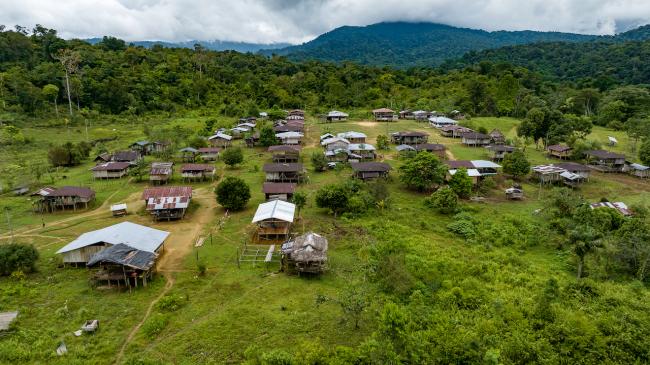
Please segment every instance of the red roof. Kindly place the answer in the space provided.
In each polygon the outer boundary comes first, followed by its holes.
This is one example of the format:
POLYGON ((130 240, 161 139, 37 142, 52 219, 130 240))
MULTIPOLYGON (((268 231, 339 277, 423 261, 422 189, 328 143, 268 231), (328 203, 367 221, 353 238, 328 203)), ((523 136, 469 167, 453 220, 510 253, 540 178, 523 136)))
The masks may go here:
POLYGON ((147 200, 150 198, 178 197, 192 197, 192 188, 185 186, 181 186, 179 187, 158 187, 148 188, 144 190, 142 195, 142 199, 147 200))

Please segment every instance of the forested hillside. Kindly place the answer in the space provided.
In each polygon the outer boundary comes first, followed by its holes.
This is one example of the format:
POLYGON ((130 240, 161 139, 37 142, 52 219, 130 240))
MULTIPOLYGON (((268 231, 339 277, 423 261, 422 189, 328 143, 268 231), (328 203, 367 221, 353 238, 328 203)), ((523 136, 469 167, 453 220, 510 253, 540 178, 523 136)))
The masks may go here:
POLYGON ((412 67, 435 66, 450 58, 457 58, 469 51, 500 47, 510 45, 555 41, 580 42, 595 39, 597 36, 552 32, 520 31, 503 31, 489 32, 481 30, 454 27, 435 23, 417 23, 396 22, 392 23, 380 23, 362 27, 347 26, 338 28, 326 33, 307 43, 278 50, 268 50, 263 53, 285 55, 294 60, 318 60, 339 62, 350 61, 361 64, 405 68, 412 67))

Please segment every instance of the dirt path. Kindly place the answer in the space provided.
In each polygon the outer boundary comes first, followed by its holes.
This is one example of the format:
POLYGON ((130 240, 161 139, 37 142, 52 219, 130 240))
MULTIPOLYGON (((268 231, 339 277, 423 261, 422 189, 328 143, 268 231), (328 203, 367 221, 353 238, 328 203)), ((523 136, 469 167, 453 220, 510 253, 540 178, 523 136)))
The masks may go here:
POLYGON ((172 288, 175 282, 174 273, 183 271, 183 263, 186 256, 191 253, 195 243, 198 239, 204 228, 210 224, 215 216, 217 205, 211 189, 211 187, 197 189, 194 191, 192 199, 201 205, 191 215, 187 215, 181 222, 166 222, 154 224, 154 227, 171 232, 169 238, 165 244, 164 252, 156 266, 156 270, 164 276, 166 281, 165 286, 159 295, 151 301, 145 312, 143 317, 131 330, 128 335, 115 359, 114 363, 118 364, 122 362, 127 347, 132 341, 141 327, 151 314, 156 303, 168 293, 172 288))

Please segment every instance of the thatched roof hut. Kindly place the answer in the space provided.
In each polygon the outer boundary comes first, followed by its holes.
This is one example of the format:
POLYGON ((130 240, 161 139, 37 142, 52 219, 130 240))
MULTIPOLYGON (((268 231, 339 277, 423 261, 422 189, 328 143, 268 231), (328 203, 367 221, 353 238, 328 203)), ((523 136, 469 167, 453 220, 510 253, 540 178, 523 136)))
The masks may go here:
POLYGON ((327 261, 328 242, 326 238, 318 234, 312 232, 308 232, 289 241, 282 245, 282 252, 284 256, 284 260, 288 269, 297 271, 317 274, 322 272, 327 261))

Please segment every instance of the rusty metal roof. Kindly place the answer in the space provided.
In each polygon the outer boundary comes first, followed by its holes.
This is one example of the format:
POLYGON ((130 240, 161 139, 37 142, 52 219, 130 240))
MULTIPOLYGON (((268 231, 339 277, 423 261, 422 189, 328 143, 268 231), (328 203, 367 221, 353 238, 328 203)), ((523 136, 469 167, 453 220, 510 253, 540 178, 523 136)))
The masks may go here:
POLYGON ((187 186, 171 186, 169 187, 156 187, 148 188, 144 190, 142 195, 142 199, 147 200, 151 198, 174 197, 192 197, 192 188, 187 186))
POLYGON ((210 172, 215 170, 215 166, 208 164, 185 164, 181 166, 181 172, 196 171, 206 171, 210 172))

